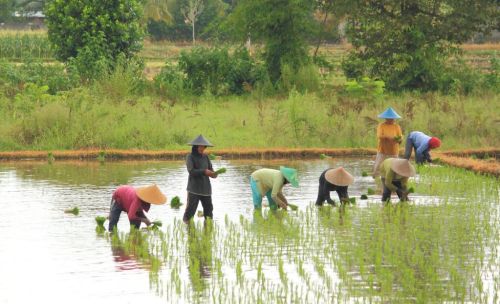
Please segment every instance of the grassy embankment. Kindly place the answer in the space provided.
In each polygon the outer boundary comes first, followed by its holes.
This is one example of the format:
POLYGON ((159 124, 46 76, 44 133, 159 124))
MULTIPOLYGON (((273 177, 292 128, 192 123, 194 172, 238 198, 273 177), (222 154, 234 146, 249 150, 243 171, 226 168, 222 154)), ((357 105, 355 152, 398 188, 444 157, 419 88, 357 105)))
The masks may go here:
MULTIPOLYGON (((145 80, 139 82, 127 73, 117 73, 95 84, 52 95, 39 88, 26 88, 4 89, 0 94, 0 151, 36 150, 42 151, 82 149, 106 150, 110 149, 185 150, 187 141, 202 132, 220 149, 271 148, 285 147, 302 148, 374 148, 376 144, 375 132, 378 114, 388 106, 394 107, 403 117, 400 123, 405 133, 415 130, 422 130, 443 140, 443 150, 453 149, 497 147, 500 134, 498 114, 500 109, 499 94, 488 92, 466 96, 443 96, 439 94, 419 94, 415 93, 387 94, 383 97, 363 98, 342 94, 342 84, 345 80, 340 74, 339 63, 347 47, 325 46, 319 50, 334 65, 334 69, 324 77, 318 91, 304 94, 293 92, 289 94, 269 97, 256 89, 244 96, 232 96, 226 97, 181 95, 168 98, 156 92, 151 81, 145 80)), ((181 50, 190 46, 147 42, 141 55, 146 61, 146 78, 151 78, 165 61, 175 61, 181 50)), ((481 67, 496 55, 499 45, 486 45, 484 49, 474 46, 463 47, 470 62, 481 67)))

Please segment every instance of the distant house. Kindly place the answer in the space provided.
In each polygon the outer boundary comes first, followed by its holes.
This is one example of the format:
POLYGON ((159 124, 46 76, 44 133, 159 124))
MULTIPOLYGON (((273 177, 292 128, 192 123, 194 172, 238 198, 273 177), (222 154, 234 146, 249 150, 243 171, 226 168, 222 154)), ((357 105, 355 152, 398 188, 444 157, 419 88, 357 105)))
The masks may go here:
POLYGON ((16 19, 16 24, 24 24, 32 29, 39 29, 44 27, 44 23, 45 17, 44 13, 41 11, 22 11, 20 12, 15 12, 11 15, 16 19))

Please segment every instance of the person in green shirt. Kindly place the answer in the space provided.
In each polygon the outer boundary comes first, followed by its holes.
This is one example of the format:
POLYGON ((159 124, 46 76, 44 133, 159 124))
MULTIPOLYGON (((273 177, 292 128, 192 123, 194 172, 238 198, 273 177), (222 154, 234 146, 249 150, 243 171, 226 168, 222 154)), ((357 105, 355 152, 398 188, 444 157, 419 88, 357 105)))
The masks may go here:
POLYGON ((384 202, 389 201, 391 196, 392 192, 396 192, 396 193, 401 201, 408 201, 408 190, 407 185, 408 179, 416 174, 415 168, 411 164, 407 159, 389 158, 384 160, 381 166, 380 170, 383 187, 382 201, 384 202))
POLYGON ((294 187, 298 187, 297 169, 280 166, 280 170, 265 168, 257 170, 251 174, 250 183, 252 191, 253 201, 255 209, 261 209, 263 196, 267 197, 271 209, 275 210, 280 207, 286 210, 288 205, 288 203, 282 192, 284 185, 289 183, 294 187))

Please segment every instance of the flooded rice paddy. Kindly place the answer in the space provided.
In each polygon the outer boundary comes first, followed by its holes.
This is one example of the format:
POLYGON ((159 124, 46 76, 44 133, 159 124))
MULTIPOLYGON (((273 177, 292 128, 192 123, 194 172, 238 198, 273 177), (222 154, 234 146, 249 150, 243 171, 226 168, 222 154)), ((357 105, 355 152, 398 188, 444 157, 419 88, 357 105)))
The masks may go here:
MULTIPOLYGON (((0 196, 3 216, 0 222, 0 303, 66 302, 77 303, 109 303, 143 301, 150 303, 274 303, 454 302, 498 303, 500 295, 500 216, 499 201, 500 185, 497 179, 457 169, 435 166, 418 168, 419 175, 410 181, 415 190, 409 203, 400 204, 394 195, 392 205, 383 205, 380 200, 380 185, 370 177, 363 177, 362 172, 371 172, 372 161, 365 159, 336 159, 312 161, 214 161, 214 168, 226 167, 228 172, 213 181, 214 222, 204 224, 203 217, 196 217, 191 227, 182 223, 183 207, 173 210, 170 205, 152 206, 148 215, 151 220, 161 220, 164 224, 158 231, 129 232, 129 225, 125 214, 120 218, 118 235, 96 232, 95 216, 107 216, 111 194, 118 185, 127 184, 138 186, 157 183, 170 199, 177 195, 185 204, 187 173, 183 162, 24 162, 0 163, 0 196), (249 184, 249 174, 260 167, 277 167, 285 164, 299 169, 300 188, 285 187, 284 193, 290 202, 299 206, 299 211, 254 212, 249 184), (357 199, 356 204, 343 207, 315 207, 319 176, 325 168, 343 166, 355 176, 355 184, 349 188, 349 195, 357 199), (368 187, 376 191, 368 200, 360 200, 360 195, 368 193, 368 187), (74 206, 79 208, 79 215, 63 213, 74 206)), ((338 201, 336 193, 332 192, 332 198, 338 201)))

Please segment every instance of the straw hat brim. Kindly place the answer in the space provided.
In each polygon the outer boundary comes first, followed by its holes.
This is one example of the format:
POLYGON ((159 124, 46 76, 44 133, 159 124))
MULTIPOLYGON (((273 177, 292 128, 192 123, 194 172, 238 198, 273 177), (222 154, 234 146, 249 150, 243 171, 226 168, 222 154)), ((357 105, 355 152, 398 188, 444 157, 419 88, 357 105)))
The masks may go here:
POLYGON ((340 168, 332 169, 328 170, 325 174, 325 179, 330 183, 339 186, 348 186, 352 184, 354 180, 353 176, 344 169, 343 167, 338 167, 340 168))
POLYGON ((212 145, 204 136, 200 134, 200 135, 191 141, 188 145, 195 146, 206 146, 213 147, 213 143, 212 145))
POLYGON ((406 177, 411 177, 416 175, 416 171, 414 167, 408 160, 404 159, 393 159, 391 163, 391 169, 396 173, 401 176, 406 177))
POLYGON ((157 185, 153 185, 149 186, 141 187, 136 188, 136 193, 139 198, 143 201, 147 203, 158 205, 160 205, 164 204, 167 200, 166 196, 161 192, 157 185))
POLYGON ((293 187, 298 188, 299 186, 296 169, 284 167, 285 166, 280 166, 280 171, 285 178, 292 186, 293 187))

